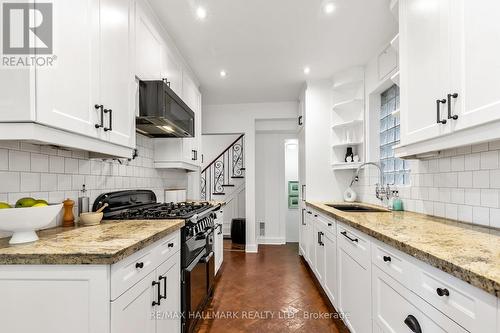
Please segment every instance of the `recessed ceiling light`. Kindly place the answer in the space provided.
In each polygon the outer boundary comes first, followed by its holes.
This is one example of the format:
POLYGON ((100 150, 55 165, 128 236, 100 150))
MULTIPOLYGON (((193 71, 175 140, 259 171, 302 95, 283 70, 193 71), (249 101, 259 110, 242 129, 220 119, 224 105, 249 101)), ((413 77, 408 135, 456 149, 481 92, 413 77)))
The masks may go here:
POLYGON ((325 4, 323 9, 326 14, 330 14, 334 12, 335 11, 335 7, 334 3, 330 2, 329 2, 325 4))
POLYGON ((221 70, 220 72, 220 76, 223 78, 227 76, 227 72, 225 70, 221 70))
POLYGON ((304 67, 303 71, 306 75, 310 73, 310 67, 304 67))
POLYGON ((200 6, 200 7, 197 8, 196 13, 197 17, 202 20, 206 18, 207 14, 207 12, 205 8, 200 6))

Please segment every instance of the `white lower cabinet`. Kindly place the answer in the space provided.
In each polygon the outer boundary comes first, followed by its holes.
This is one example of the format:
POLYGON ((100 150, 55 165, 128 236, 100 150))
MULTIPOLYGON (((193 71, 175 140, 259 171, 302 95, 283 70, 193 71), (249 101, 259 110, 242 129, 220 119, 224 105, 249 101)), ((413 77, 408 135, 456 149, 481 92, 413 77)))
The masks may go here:
POLYGON ((301 212, 301 216, 300 221, 301 223, 299 227, 299 252, 305 259, 306 257, 306 252, 307 246, 306 239, 307 241, 306 234, 306 230, 307 226, 305 214, 306 214, 306 209, 302 207, 301 212))
POLYGON ((313 240, 314 248, 314 255, 315 257, 313 261, 314 265, 313 269, 320 284, 323 284, 324 280, 325 260, 325 249, 323 240, 325 233, 319 222, 315 221, 313 228, 314 230, 313 234, 314 238, 313 240))
POLYGON ((215 221, 214 242, 214 246, 215 268, 215 273, 216 275, 220 268, 222 266, 224 253, 223 252, 224 241, 223 236, 223 231, 224 213, 222 208, 216 213, 217 217, 215 221))
POLYGON ((337 243, 336 239, 335 234, 326 232, 323 238, 324 248, 324 272, 323 287, 325 292, 334 306, 336 306, 337 302, 336 298, 337 294, 337 243))
POLYGON ((17 333, 31 332, 46 333, 63 333, 67 332, 84 333, 153 333, 158 332, 181 333, 181 302, 180 231, 170 235, 112 265, 0 265, 0 308, 2 332, 17 333), (30 320, 26 320, 26 314, 30 314, 30 320))
POLYGON ((338 273, 338 310, 342 312, 345 316, 344 321, 351 331, 357 333, 363 333, 371 331, 371 288, 370 284, 371 280, 370 243, 358 233, 339 225, 337 237, 338 243, 337 265, 338 273))
POLYGON ((452 333, 467 332, 467 331, 397 282, 377 267, 374 265, 372 273, 373 307, 373 332, 379 333, 394 332, 429 332, 436 333, 445 332, 452 333))

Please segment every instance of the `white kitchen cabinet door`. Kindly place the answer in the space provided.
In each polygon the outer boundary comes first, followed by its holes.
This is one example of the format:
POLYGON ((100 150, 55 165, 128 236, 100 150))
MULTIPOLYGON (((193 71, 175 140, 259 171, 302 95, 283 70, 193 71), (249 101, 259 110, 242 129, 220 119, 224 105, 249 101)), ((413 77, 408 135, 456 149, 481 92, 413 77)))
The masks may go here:
POLYGON ((450 120, 457 130, 488 123, 500 119, 500 64, 500 21, 497 16, 500 11, 500 2, 496 0, 471 1, 467 0, 454 0, 452 8, 452 69, 453 87, 447 92, 451 94, 458 93, 458 98, 452 98, 452 115, 458 115, 458 120, 450 120))
POLYGON ((371 331, 371 287, 370 262, 366 263, 359 259, 359 255, 355 253, 357 245, 341 238, 339 238, 337 248, 338 290, 338 302, 339 310, 348 315, 344 320, 347 325, 353 333, 363 333, 371 331))
POLYGON ((315 264, 313 268, 317 278, 322 286, 324 281, 325 259, 325 249, 323 239, 325 234, 322 229, 319 225, 321 223, 316 220, 314 223, 314 247, 315 257, 314 262, 315 264))
POLYGON ((306 210, 307 209, 303 208, 301 209, 301 213, 300 222, 301 222, 299 230, 299 248, 300 252, 305 259, 306 257, 307 245, 306 241, 307 237, 306 238, 307 230, 307 223, 305 215, 306 214, 306 210))
POLYGON ((312 270, 313 268, 314 271, 315 263, 315 250, 314 227, 314 221, 312 216, 312 212, 309 210, 307 210, 306 218, 307 222, 306 231, 306 240, 307 248, 306 252, 307 254, 306 258, 312 270))
POLYGON ((181 319, 179 315, 181 310, 181 291, 180 287, 181 283, 180 272, 180 255, 174 255, 169 259, 158 267, 156 271, 157 275, 156 277, 160 283, 161 294, 163 298, 160 303, 156 308, 157 313, 162 315, 156 319, 156 332, 160 333, 164 332, 181 333, 181 319))
POLYGON ((136 13, 135 36, 135 75, 142 80, 158 80, 162 79, 162 69, 163 59, 165 56, 164 42, 157 30, 151 21, 149 16, 145 13, 139 2, 136 2, 136 13))
POLYGON ((402 332, 463 333, 467 331, 430 305, 397 282, 377 267, 373 268, 373 324, 374 332, 402 332))
POLYGON ((157 280, 156 272, 153 271, 143 279, 111 303, 111 333, 156 333, 156 321, 150 317, 155 309, 152 302, 157 301, 157 291, 158 285, 153 286, 152 282, 157 280))
POLYGON ((336 305, 337 287, 337 250, 336 237, 329 233, 325 233, 323 238, 324 248, 324 278, 323 287, 332 304, 336 305))
POLYGON ((163 48, 164 50, 164 56, 162 59, 163 62, 162 67, 162 77, 167 79, 170 87, 178 96, 182 97, 183 86, 182 79, 183 77, 182 72, 182 66, 177 60, 171 51, 170 51, 165 44, 163 48))
POLYGON ((214 246, 215 268, 215 273, 216 275, 223 262, 223 230, 224 214, 222 208, 217 212, 217 216, 215 224, 216 228, 215 229, 214 246))
POLYGON ((94 108, 94 104, 100 104, 99 83, 99 0, 77 0, 73 1, 55 0, 53 4, 53 19, 54 27, 53 31, 54 53, 57 57, 54 68, 37 68, 35 81, 36 89, 36 121, 43 124, 75 133, 97 138, 105 134, 102 130, 95 127, 101 114, 94 108))
POLYGON ((406 145, 443 135, 451 130, 450 121, 447 120, 447 104, 440 104, 440 120, 446 119, 447 124, 437 123, 437 100, 445 99, 451 84, 450 73, 450 0, 400 0, 400 74, 401 90, 400 94, 401 102, 401 145, 406 145))
POLYGON ((201 155, 199 151, 199 137, 202 135, 199 132, 200 129, 197 123, 198 115, 200 111, 201 107, 201 95, 198 88, 194 82, 188 75, 183 75, 183 91, 182 98, 185 103, 192 109, 195 114, 194 124, 195 130, 195 136, 191 138, 183 138, 184 152, 184 157, 187 162, 197 165, 200 165, 201 155))
POLYGON ((129 0, 101 0, 100 15, 100 52, 101 56, 100 69, 100 102, 108 112, 104 116, 104 128, 108 135, 111 142, 129 147, 135 147, 135 108, 133 87, 136 85, 132 69, 134 39, 132 34, 133 28, 133 3, 129 0))

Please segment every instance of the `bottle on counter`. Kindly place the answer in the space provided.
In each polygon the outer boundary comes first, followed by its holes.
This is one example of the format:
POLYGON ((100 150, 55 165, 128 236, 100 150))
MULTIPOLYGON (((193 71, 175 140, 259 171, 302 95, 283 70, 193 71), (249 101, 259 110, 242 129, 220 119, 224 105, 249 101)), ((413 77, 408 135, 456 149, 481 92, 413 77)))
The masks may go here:
POLYGON ((399 193, 398 191, 394 191, 394 198, 392 204, 392 210, 395 211, 403 211, 403 203, 401 199, 399 197, 399 193))
POLYGON ((89 198, 86 194, 87 190, 86 191, 86 186, 87 185, 83 184, 80 196, 78 199, 78 216, 83 213, 85 213, 89 212, 89 198))

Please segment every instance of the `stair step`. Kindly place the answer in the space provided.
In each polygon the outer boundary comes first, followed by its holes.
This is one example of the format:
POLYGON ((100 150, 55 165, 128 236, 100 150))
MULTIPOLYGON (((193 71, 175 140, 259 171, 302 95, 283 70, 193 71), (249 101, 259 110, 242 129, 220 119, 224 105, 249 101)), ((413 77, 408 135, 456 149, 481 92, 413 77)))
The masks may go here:
POLYGON ((243 176, 233 176, 230 178, 237 179, 242 179, 245 177, 243 176))
POLYGON ((225 193, 212 193, 212 195, 225 195, 225 193))
POLYGON ((224 184, 221 186, 226 187, 233 187, 236 185, 232 184, 224 184))

